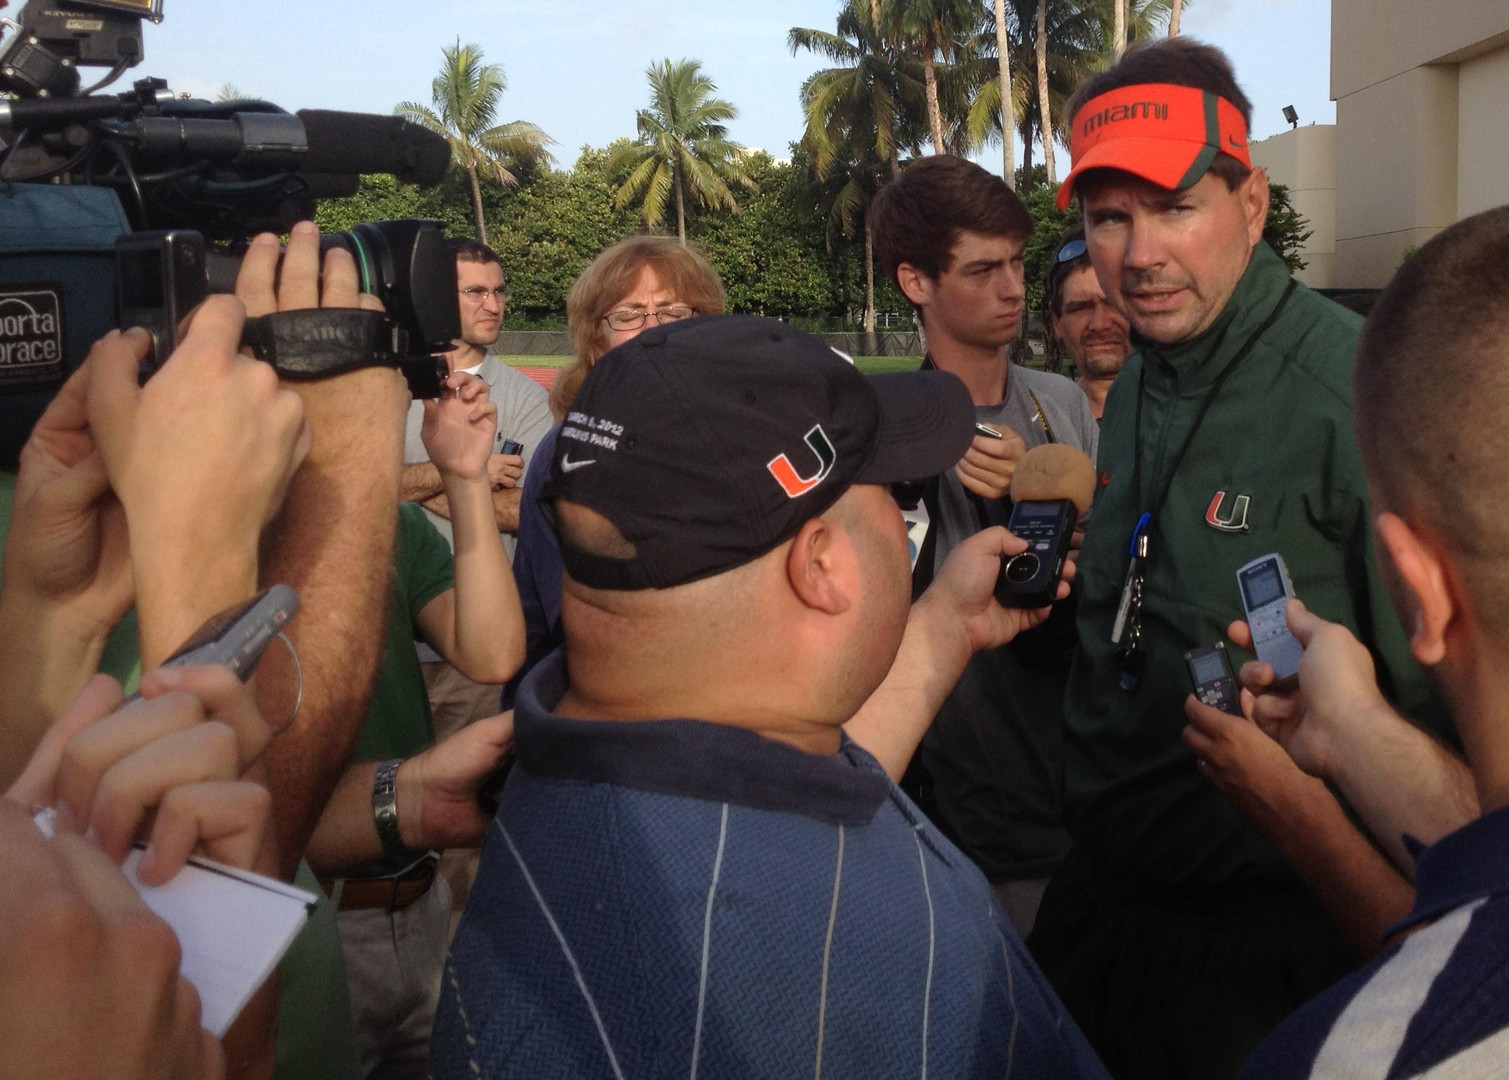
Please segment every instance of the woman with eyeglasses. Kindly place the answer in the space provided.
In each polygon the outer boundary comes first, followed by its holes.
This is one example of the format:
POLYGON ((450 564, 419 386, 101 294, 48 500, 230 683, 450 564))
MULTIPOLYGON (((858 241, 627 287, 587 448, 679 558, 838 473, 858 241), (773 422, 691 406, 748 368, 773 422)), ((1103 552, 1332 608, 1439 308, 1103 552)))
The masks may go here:
MULTIPOLYGON (((725 290, 716 272, 701 254, 670 237, 632 236, 600 253, 576 280, 567 298, 568 327, 577 359, 561 371, 549 395, 550 407, 557 421, 563 419, 591 367, 606 351, 635 337, 646 328, 706 314, 722 314, 725 290)), ((563 641, 559 631, 562 561, 554 533, 539 511, 536 501, 548 475, 560 423, 536 447, 524 482, 514 568, 526 621, 526 659, 522 668, 503 690, 502 709, 511 708, 517 687, 530 668, 563 641)))

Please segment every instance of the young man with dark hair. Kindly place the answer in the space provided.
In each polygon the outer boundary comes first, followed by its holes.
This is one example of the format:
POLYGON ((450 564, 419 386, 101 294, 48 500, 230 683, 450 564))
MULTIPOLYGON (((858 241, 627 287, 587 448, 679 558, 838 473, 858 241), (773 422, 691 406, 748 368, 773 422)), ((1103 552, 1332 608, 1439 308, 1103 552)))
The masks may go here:
MULTIPOLYGON (((971 392, 978 426, 970 448, 955 467, 927 480, 916 516, 927 522, 914 559, 914 593, 921 593, 950 550, 982 529, 1009 520, 1007 493, 1016 462, 1028 448, 1053 440, 1077 446, 1094 459, 1099 432, 1084 395, 1068 378, 1008 363, 1006 345, 1015 339, 1024 314, 1023 245, 1034 225, 1022 202, 1000 178, 963 159, 941 156, 918 159, 876 196, 870 211, 879 260, 917 310, 927 338, 926 366, 958 375, 971 392)), ((1060 821, 1061 705, 1072 643, 1070 614, 1061 614, 1049 625, 1008 646, 975 655, 923 739, 907 784, 930 815, 983 869, 1020 934, 1030 930, 1044 886, 1069 847, 1060 821)))
POLYGON ((1242 612, 1236 570, 1276 550, 1311 608, 1358 631, 1378 658, 1388 691, 1411 713, 1431 702, 1370 556, 1371 509, 1351 426, 1349 365, 1361 320, 1298 284, 1261 237, 1268 204, 1267 179, 1247 156, 1248 108, 1222 53, 1180 37, 1132 52, 1077 93, 1071 119, 1073 167, 1058 195, 1061 208, 1077 195, 1084 210, 1088 253, 1106 295, 1144 340, 1110 390, 1102 433, 1101 480, 1080 562, 1079 644, 1065 705, 1065 817, 1076 847, 1048 889, 1031 947, 1113 1073, 1123 1080, 1216 1080, 1234 1075, 1253 1046, 1277 1022, 1376 948, 1377 933, 1409 908, 1410 888, 1351 822, 1339 801, 1251 724, 1232 720, 1216 752, 1185 724, 1186 650, 1216 641, 1242 612))
POLYGON ((1045 304, 1049 325, 1044 350, 1052 369, 1060 356, 1067 355, 1076 368, 1076 382, 1083 391, 1098 422, 1103 415, 1106 396, 1131 351, 1129 322, 1107 299, 1090 262, 1082 226, 1075 226, 1063 237, 1051 263, 1045 290, 1045 304))
MULTIPOLYGON (((1509 521, 1499 436, 1509 395, 1509 206, 1467 218, 1431 240, 1395 276, 1363 329, 1354 370, 1355 429, 1378 515, 1373 528, 1399 613, 1410 622, 1411 646, 1451 704, 1470 766, 1396 713, 1379 690, 1368 653, 1347 630, 1290 603, 1287 621, 1306 648, 1296 692, 1273 694, 1270 672, 1251 664, 1241 674, 1257 693, 1252 716, 1307 770, 1338 785, 1386 850, 1416 877, 1416 905, 1393 931, 1411 935, 1287 1020, 1248 1062, 1247 1076, 1279 1080, 1319 1075, 1492 1077, 1502 1075, 1509 1050, 1509 858, 1509 724, 1504 723, 1509 632, 1509 521)), ((1222 720, 1191 711, 1198 723, 1222 720)))

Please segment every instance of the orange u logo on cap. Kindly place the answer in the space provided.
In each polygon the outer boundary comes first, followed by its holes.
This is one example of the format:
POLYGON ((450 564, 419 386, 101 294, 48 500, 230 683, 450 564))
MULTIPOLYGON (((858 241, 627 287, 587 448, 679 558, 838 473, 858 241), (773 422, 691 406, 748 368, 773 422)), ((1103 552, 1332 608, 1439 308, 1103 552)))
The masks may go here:
POLYGON ((1064 211, 1072 199, 1074 179, 1087 169, 1110 168, 1128 172, 1172 191, 1193 185, 1206 173, 1218 153, 1226 153, 1250 168, 1247 126, 1239 109, 1226 99, 1197 88, 1168 84, 1136 84, 1107 92, 1086 102, 1073 117, 1071 144, 1072 169, 1058 191, 1057 206, 1064 211))
POLYGON ((803 477, 798 474, 795 467, 786 454, 782 453, 767 463, 767 469, 780 485, 789 498, 797 498, 818 485, 831 471, 836 461, 836 450, 820 425, 814 425, 804 437, 804 441, 818 459, 819 465, 818 471, 810 477, 803 477))

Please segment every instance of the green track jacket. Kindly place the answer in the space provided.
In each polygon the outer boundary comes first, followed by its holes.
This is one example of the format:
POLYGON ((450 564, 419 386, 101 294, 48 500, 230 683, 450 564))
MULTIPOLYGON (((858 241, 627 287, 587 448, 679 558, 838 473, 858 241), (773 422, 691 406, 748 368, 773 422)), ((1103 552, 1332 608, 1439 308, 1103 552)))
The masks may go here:
MULTIPOLYGON (((1361 318, 1300 285, 1213 402, 1174 478, 1165 504, 1153 525, 1141 631, 1147 666, 1134 693, 1121 689, 1111 630, 1126 574, 1130 531, 1168 474, 1211 384, 1242 344, 1271 315, 1289 281, 1287 267, 1261 242, 1229 303, 1210 330, 1189 342, 1165 348, 1143 341, 1109 393, 1099 448, 1100 484, 1079 564, 1079 646, 1066 701, 1066 814, 1074 839, 1102 872, 1158 892, 1277 885, 1292 879, 1279 854, 1196 769, 1194 757, 1181 743, 1184 698, 1192 690, 1182 657, 1189 648, 1223 639, 1228 622, 1244 617, 1235 572, 1251 559, 1277 550, 1287 563, 1296 592, 1315 613, 1350 627, 1373 651, 1384 690, 1411 715, 1439 714, 1375 569, 1366 482, 1351 428, 1351 366, 1361 318), (1133 491, 1136 398, 1143 371, 1142 496, 1133 491)), ((1233 668, 1248 657, 1233 648, 1233 668)))

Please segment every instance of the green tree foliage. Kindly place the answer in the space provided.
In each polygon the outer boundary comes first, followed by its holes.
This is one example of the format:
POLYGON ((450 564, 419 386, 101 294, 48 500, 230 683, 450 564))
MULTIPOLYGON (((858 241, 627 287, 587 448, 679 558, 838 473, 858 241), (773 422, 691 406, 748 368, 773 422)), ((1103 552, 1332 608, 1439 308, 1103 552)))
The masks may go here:
POLYGON ((481 49, 474 45, 462 45, 458 40, 454 46, 443 50, 443 66, 432 84, 432 108, 416 102, 402 102, 395 109, 396 114, 444 135, 450 143, 453 160, 465 170, 471 186, 477 239, 488 242, 480 181, 484 173, 500 184, 514 186, 519 182, 513 170, 551 160, 545 148, 552 140, 534 124, 521 121, 498 124, 494 118, 507 83, 501 64, 484 65, 481 49))
POLYGON ((1285 185, 1274 183, 1270 185, 1270 200, 1263 238, 1285 262, 1292 273, 1304 269, 1308 263, 1300 256, 1300 249, 1313 233, 1308 222, 1293 207, 1288 189, 1285 185))
POLYGON ((699 60, 666 61, 651 66, 646 73, 651 88, 651 105, 636 114, 638 142, 620 147, 609 164, 630 170, 614 201, 617 208, 639 203, 646 224, 658 227, 672 198, 675 202, 678 238, 685 244, 688 200, 695 206, 736 211, 739 207, 728 185, 755 186, 741 164, 744 148, 729 139, 725 123, 738 115, 731 103, 713 96, 717 86, 702 72, 699 60))

